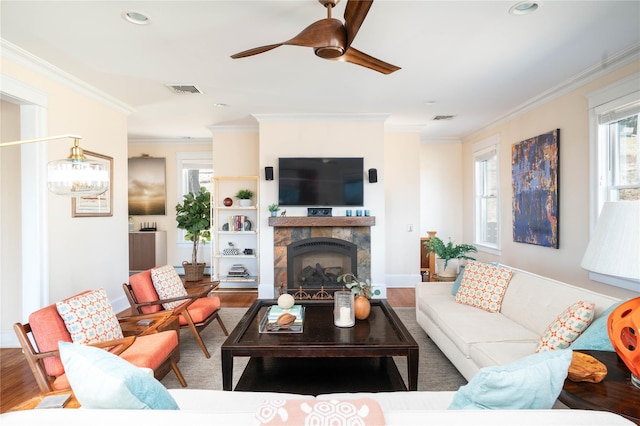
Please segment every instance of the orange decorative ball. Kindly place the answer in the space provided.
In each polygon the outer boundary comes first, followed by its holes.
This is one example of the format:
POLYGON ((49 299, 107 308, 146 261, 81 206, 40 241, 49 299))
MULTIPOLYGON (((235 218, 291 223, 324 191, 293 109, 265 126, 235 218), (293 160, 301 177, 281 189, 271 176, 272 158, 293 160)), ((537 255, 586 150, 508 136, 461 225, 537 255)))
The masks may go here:
POLYGON ((357 319, 362 320, 367 319, 369 315, 371 310, 371 306, 369 300, 364 296, 357 296, 354 301, 354 314, 357 319))
POLYGON ((629 300, 619 305, 609 316, 607 322, 607 328, 610 340, 615 350, 620 358, 629 369, 638 382, 636 386, 640 387, 640 355, 640 344, 638 335, 640 332, 640 297, 629 300))

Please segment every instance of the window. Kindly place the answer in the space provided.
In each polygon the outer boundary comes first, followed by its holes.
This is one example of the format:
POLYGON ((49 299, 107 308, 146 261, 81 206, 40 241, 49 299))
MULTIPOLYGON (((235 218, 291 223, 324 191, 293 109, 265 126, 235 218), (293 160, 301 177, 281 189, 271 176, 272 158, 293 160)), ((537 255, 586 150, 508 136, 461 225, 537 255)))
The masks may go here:
MULTIPOLYGON (((213 183, 212 182, 213 173, 212 160, 212 154, 209 152, 177 152, 177 188, 178 192, 177 197, 178 202, 182 204, 184 195, 190 192, 199 192, 201 187, 205 187, 211 193, 213 183)), ((178 234, 178 238, 179 244, 192 244, 184 240, 186 231, 177 228, 178 234)))
MULTIPOLYGON (((591 158, 590 201, 590 229, 593 231, 603 205, 607 201, 640 200, 640 143, 638 137, 638 119, 640 112, 640 92, 638 88, 640 74, 636 74, 588 95, 589 109, 591 158)), ((637 288, 637 282, 591 273, 589 279, 633 290, 637 288)))
POLYGON ((499 254, 500 245, 499 232, 500 227, 499 214, 499 141, 497 136, 474 144, 473 149, 474 171, 474 242, 480 250, 486 251, 495 254, 499 254))

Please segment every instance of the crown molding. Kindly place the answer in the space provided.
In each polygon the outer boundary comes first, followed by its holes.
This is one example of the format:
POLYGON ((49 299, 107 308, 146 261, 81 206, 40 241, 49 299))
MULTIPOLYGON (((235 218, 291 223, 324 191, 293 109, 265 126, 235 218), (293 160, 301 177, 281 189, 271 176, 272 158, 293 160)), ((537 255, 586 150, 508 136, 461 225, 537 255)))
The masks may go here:
POLYGON ((0 38, 0 50, 2 56, 17 63, 22 66, 53 80, 65 86, 102 103, 113 109, 128 116, 136 110, 134 108, 117 99, 94 87, 65 71, 13 44, 4 39, 0 38))
POLYGON ((640 43, 635 43, 629 47, 618 52, 606 58, 601 62, 573 76, 561 83, 547 90, 532 98, 491 122, 480 128, 471 132, 461 136, 461 139, 472 138, 520 116, 585 85, 595 81, 600 78, 635 61, 640 60, 640 43))
POLYGON ((305 113, 300 114, 251 114, 259 123, 266 122, 318 122, 337 121, 341 122, 354 121, 364 121, 383 122, 391 115, 387 113, 305 113))
POLYGON ((457 137, 429 137, 421 136, 420 141, 421 144, 452 144, 461 143, 461 139, 457 137))
POLYGON ((248 124, 246 125, 212 125, 207 127, 213 135, 220 133, 257 133, 259 130, 259 126, 252 124, 248 124))
POLYGON ((146 138, 142 139, 129 139, 127 144, 131 146, 134 145, 138 146, 147 145, 210 145, 212 142, 211 138, 146 138))

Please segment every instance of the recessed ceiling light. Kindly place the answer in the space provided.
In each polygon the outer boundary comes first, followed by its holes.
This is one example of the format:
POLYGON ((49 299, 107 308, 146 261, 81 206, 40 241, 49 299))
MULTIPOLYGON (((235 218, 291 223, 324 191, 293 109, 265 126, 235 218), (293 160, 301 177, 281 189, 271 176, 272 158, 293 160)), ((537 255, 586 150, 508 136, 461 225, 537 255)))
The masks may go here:
POLYGON ((148 25, 150 22, 149 18, 145 15, 139 12, 131 11, 127 11, 129 12, 123 12, 122 17, 127 21, 134 24, 141 25, 148 25))
POLYGON ((542 2, 530 1, 523 1, 516 4, 510 8, 509 13, 513 15, 524 15, 536 11, 542 4, 542 2))

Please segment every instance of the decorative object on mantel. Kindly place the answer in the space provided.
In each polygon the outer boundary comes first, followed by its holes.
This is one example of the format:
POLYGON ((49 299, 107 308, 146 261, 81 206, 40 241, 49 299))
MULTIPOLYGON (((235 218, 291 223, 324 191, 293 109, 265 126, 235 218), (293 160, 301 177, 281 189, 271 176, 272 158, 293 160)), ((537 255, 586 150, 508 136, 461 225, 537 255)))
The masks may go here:
POLYGON ((427 256, 433 251, 437 257, 436 261, 437 273, 440 277, 454 277, 458 275, 459 271, 459 259, 472 260, 476 259, 469 256, 466 253, 479 251, 475 246, 467 244, 461 244, 455 245, 450 237, 446 246, 443 241, 435 235, 423 243, 427 248, 427 256))
POLYGON ((280 215, 281 217, 285 217, 286 215, 286 209, 282 211, 280 215))
POLYGON ((279 205, 277 203, 273 203, 268 206, 269 213, 270 212, 271 217, 276 217, 277 215, 277 213, 280 209, 279 205))
POLYGON ((363 320, 369 317, 371 308, 369 300, 371 297, 380 294, 380 289, 372 290, 372 286, 369 279, 363 280, 358 279, 353 273, 348 273, 341 275, 337 278, 337 282, 344 282, 346 287, 356 296, 354 302, 354 311, 356 319, 363 320))
POLYGON ((210 194, 203 186, 197 194, 191 193, 184 195, 184 200, 182 204, 178 203, 176 206, 176 215, 177 227, 186 231, 185 240, 193 241, 192 258, 191 263, 184 261, 183 265, 185 272, 185 277, 186 281, 198 281, 202 280, 204 273, 204 268, 206 264, 197 262, 198 248, 199 243, 210 239, 210 194))
POLYGON ((236 198, 240 199, 239 200, 239 205, 242 207, 247 207, 251 206, 251 200, 254 196, 254 192, 248 189, 240 189, 236 194, 236 198))

